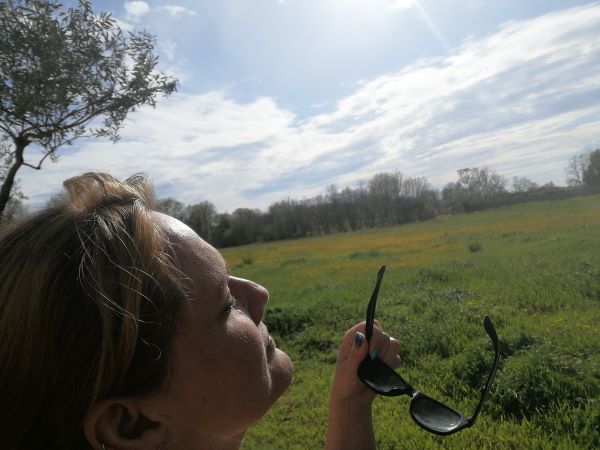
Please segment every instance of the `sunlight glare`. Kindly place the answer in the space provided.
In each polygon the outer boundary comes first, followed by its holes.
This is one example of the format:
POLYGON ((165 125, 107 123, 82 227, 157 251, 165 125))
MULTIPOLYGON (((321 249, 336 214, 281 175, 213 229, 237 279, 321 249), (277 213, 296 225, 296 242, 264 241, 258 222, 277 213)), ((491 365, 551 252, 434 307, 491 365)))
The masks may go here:
POLYGON ((410 0, 412 4, 417 10, 422 19, 424 20, 427 26, 436 38, 449 54, 451 50, 451 47, 447 40, 433 21, 431 17, 423 5, 417 0, 410 0))

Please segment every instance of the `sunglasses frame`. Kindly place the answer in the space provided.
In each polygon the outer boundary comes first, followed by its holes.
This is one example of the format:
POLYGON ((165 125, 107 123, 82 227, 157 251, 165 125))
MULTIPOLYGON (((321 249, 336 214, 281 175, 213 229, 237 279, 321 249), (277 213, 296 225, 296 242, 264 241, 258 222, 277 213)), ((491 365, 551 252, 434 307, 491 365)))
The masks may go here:
MULTIPOLYGON (((443 436, 451 435, 473 425, 479 413, 486 398, 496 372, 499 361, 499 342, 495 328, 489 316, 484 317, 484 328, 492 341, 495 353, 494 362, 488 377, 478 404, 472 416, 466 417, 452 408, 416 390, 393 369, 379 358, 372 359, 368 354, 358 368, 357 375, 365 385, 379 395, 392 397, 396 396, 407 395, 411 397, 409 411, 414 422, 422 428, 431 433, 443 436), (422 419, 417 418, 416 407, 421 398, 440 406, 439 410, 449 412, 457 417, 457 424, 447 430, 436 429, 423 423, 422 419), (385 381, 389 383, 384 386, 385 381), (379 383, 375 381, 377 378, 379 383)), ((365 335, 368 342, 372 338, 373 328, 377 298, 386 266, 384 265, 378 271, 376 284, 367 309, 365 335)))

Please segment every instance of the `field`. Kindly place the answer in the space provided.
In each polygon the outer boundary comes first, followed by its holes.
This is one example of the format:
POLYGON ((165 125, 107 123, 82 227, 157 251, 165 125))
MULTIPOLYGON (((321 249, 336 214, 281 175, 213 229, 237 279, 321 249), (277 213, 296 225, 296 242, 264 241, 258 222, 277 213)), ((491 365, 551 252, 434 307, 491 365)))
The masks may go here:
POLYGON ((475 426, 450 437, 437 437, 419 429, 408 415, 409 397, 376 398, 373 412, 378 449, 543 449, 600 448, 600 195, 565 200, 523 204, 464 215, 442 216, 424 223, 298 240, 257 244, 222 251, 234 274, 252 279, 268 287, 271 296, 265 320, 278 345, 290 354, 296 367, 291 388, 246 437, 243 449, 322 449, 326 430, 328 393, 340 338, 349 327, 363 319, 379 265, 387 264, 378 304, 377 316, 384 328, 401 342, 403 365, 398 369, 412 385, 469 416, 475 408, 493 358, 491 345, 482 325, 483 316, 490 315, 500 336, 502 358, 492 391, 475 426))

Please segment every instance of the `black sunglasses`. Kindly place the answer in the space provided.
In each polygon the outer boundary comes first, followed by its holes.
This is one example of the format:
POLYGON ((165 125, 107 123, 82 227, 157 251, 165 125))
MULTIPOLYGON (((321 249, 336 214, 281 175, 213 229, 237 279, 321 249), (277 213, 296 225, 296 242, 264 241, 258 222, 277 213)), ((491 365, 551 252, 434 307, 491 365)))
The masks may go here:
MULTIPOLYGON (((494 344, 495 357, 494 363, 484 388, 479 402, 475 411, 471 417, 466 417, 449 407, 411 387, 401 376, 379 358, 372 359, 369 355, 361 362, 357 372, 358 376, 365 385, 378 394, 386 396, 394 396, 407 395, 411 396, 410 413, 414 421, 425 430, 438 435, 449 435, 470 427, 474 424, 487 395, 496 371, 499 360, 499 341, 494 327, 488 315, 484 317, 484 328, 494 344)), ((365 338, 369 341, 372 336, 377 297, 385 269, 384 265, 378 271, 376 284, 367 309, 365 338)))

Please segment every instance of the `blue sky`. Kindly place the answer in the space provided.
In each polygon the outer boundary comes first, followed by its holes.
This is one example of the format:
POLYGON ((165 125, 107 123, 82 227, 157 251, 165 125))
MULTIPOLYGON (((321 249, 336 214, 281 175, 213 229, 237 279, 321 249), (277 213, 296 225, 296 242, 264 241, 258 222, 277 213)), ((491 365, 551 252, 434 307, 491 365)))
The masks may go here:
POLYGON ((276 199, 313 197, 332 184, 345 188, 380 172, 398 170, 407 176, 425 176, 438 189, 455 179, 458 168, 487 166, 506 177, 525 176, 539 183, 565 184, 564 166, 571 155, 600 146, 600 2, 535 0, 168 0, 124 1, 93 1, 95 10, 109 10, 125 29, 145 29, 156 36, 161 69, 180 78, 180 90, 153 109, 143 109, 129 116, 118 145, 97 139, 80 140, 62 151, 59 162, 35 172, 26 168, 20 174, 22 187, 32 206, 44 202, 51 193, 59 191, 62 180, 87 170, 102 170, 123 177, 142 170, 154 179, 159 198, 170 196, 189 204, 210 199, 220 212, 242 207, 265 208, 276 199))

